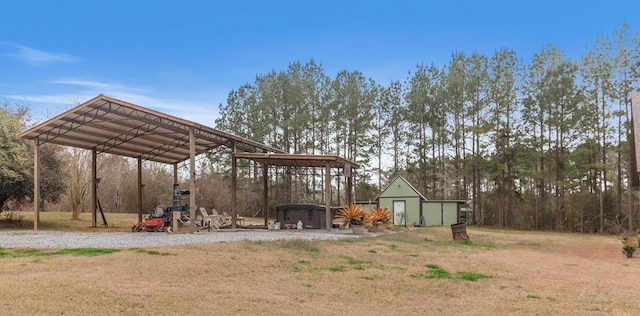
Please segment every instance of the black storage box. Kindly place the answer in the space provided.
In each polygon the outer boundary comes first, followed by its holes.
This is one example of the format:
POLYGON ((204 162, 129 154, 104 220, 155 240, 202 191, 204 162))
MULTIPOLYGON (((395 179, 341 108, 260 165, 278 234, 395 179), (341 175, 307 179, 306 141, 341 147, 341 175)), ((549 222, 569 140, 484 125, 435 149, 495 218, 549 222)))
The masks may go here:
MULTIPOLYGON (((322 229, 326 228, 326 221, 325 214, 326 207, 321 205, 309 204, 284 204, 276 207, 276 220, 281 223, 281 228, 290 227, 294 227, 300 219, 303 223, 303 228, 308 229, 322 229)), ((331 219, 335 218, 335 210, 331 209, 331 219)))

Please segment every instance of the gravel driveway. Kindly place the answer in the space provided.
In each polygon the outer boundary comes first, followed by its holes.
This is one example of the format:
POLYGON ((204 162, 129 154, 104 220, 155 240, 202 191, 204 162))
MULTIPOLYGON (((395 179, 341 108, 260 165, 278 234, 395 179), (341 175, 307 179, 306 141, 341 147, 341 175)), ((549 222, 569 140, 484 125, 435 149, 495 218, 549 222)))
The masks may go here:
POLYGON ((0 231, 0 248, 32 248, 49 249, 95 247, 110 248, 149 247, 219 242, 229 242, 269 240, 292 240, 296 239, 303 240, 332 240, 344 238, 358 238, 349 230, 328 232, 321 230, 306 230, 302 231, 292 230, 221 230, 223 231, 172 234, 168 233, 151 233, 143 232, 139 233, 123 232, 67 232, 45 231, 0 231))

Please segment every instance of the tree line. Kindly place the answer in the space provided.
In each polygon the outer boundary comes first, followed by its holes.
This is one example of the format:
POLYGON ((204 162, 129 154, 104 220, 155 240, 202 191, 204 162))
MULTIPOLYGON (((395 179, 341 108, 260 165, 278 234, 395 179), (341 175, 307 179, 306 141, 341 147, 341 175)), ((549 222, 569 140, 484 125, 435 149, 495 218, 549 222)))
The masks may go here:
MULTIPOLYGON (((363 165, 356 175, 356 196, 358 200, 372 200, 394 175, 402 175, 429 199, 453 199, 467 201, 474 215, 473 224, 515 228, 599 232, 636 228, 640 222, 635 193, 629 189, 629 153, 631 95, 638 90, 640 42, 638 35, 625 24, 611 33, 597 36, 578 59, 567 57, 560 48, 548 43, 526 61, 510 48, 498 48, 491 54, 454 52, 445 64, 417 63, 404 79, 380 84, 357 70, 343 70, 331 77, 316 60, 291 63, 285 70, 256 75, 255 80, 230 91, 215 122, 217 128, 294 153, 339 155, 363 165)), ((16 138, 30 120, 28 107, 4 102, 0 110, 0 211, 10 209, 33 198, 32 144, 16 138)), ((42 149, 43 204, 70 211, 76 219, 87 207, 89 158, 87 151, 44 145, 42 149)), ((135 179, 123 175, 135 173, 135 163, 126 158, 108 155, 98 155, 99 199, 107 212, 136 212, 135 179)), ((274 168, 269 173, 270 208, 280 203, 295 202, 322 203, 323 170, 274 168)), ((221 149, 200 160, 198 169, 199 205, 230 210, 230 178, 228 153, 221 149)), ((145 162, 143 169, 143 208, 148 211, 157 205, 170 205, 172 172, 160 164, 145 162)), ((254 215, 262 206, 262 174, 257 165, 240 160, 238 207, 242 215, 254 215)), ((339 192, 344 185, 336 175, 332 183, 333 203, 339 204, 344 201, 339 192)))
MULTIPOLYGON (((445 65, 418 63, 405 79, 380 84, 357 70, 342 70, 332 77, 313 59, 305 63, 293 62, 284 70, 257 75, 253 83, 247 83, 229 92, 226 102, 220 105, 216 127, 293 153, 339 155, 365 166, 357 174, 357 199, 364 200, 373 198, 390 178, 399 174, 405 176, 429 199, 453 199, 469 201, 469 208, 473 210, 475 224, 517 228, 601 232, 635 227, 640 219, 628 181, 631 95, 638 90, 640 42, 637 34, 624 24, 610 34, 600 34, 578 59, 571 59, 558 47, 548 43, 525 62, 512 48, 498 48, 491 54, 454 52, 445 65)), ((321 184, 316 174, 296 177, 295 184, 305 192, 316 192, 321 184)), ((283 170, 281 180, 271 175, 274 187, 286 185, 285 177, 293 171, 283 170)))

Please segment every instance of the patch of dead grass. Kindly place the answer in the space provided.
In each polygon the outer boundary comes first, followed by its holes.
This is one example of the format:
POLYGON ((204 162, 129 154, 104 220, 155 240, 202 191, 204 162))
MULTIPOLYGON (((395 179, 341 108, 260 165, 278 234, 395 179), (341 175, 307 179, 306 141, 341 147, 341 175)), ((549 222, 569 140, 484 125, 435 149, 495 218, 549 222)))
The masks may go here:
POLYGON ((640 258, 627 259, 620 253, 620 241, 610 236, 590 236, 586 238, 571 234, 509 233, 468 227, 472 243, 494 245, 486 247, 451 242, 451 232, 447 227, 417 229, 371 238, 362 238, 345 241, 290 241, 219 243, 150 248, 139 251, 122 251, 91 257, 66 255, 39 257, 0 258, 0 277, 3 281, 0 294, 3 299, 3 314, 12 315, 36 314, 116 314, 163 315, 186 314, 328 315, 349 313, 375 315, 403 314, 407 315, 456 314, 474 315, 535 314, 543 315, 638 314, 640 309, 634 290, 640 279, 640 258), (452 278, 416 278, 410 276, 428 272, 427 264, 451 272, 452 278), (488 276, 471 282, 455 275, 461 271, 488 276), (170 255, 148 255, 157 253, 170 255))

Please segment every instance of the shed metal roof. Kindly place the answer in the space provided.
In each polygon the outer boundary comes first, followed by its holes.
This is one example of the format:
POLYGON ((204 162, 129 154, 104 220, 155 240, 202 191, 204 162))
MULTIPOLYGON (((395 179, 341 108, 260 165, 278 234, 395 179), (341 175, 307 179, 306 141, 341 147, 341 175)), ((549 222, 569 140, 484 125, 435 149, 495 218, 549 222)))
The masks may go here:
POLYGON ((189 147, 189 129, 194 129, 196 154, 200 154, 222 146, 231 147, 235 142, 237 150, 249 152, 263 152, 286 153, 279 149, 209 127, 100 94, 94 98, 19 134, 21 138, 32 140, 38 139, 41 144, 50 143, 87 149, 96 148, 97 153, 106 153, 171 164, 181 162, 190 158, 189 147))
POLYGON ((264 164, 275 166, 286 166, 309 167, 323 167, 327 166, 332 167, 345 167, 350 166, 353 168, 359 168, 360 165, 352 161, 338 156, 330 155, 308 155, 279 153, 236 153, 234 157, 252 160, 264 164))

